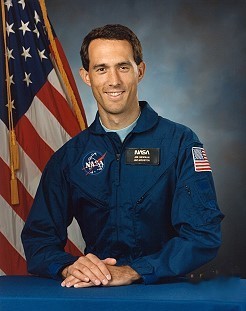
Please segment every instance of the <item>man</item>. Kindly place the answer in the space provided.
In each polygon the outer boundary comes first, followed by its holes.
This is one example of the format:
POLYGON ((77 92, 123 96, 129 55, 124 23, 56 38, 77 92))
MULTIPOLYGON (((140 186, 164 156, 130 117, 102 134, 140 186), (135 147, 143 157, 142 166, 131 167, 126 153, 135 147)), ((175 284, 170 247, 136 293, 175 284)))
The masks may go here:
POLYGON ((137 88, 145 73, 141 44, 135 34, 129 28, 119 25, 107 25, 91 31, 84 39, 81 50, 83 67, 80 71, 83 81, 91 87, 98 106, 98 112, 95 120, 90 127, 68 142, 52 157, 43 173, 31 212, 23 230, 22 239, 26 254, 29 271, 35 274, 56 278, 63 278, 62 286, 77 287, 126 285, 134 282, 155 283, 171 277, 182 276, 214 258, 221 243, 220 222, 223 217, 217 205, 210 166, 202 145, 195 134, 188 128, 158 116, 147 103, 138 101, 137 88), (86 243, 85 256, 75 257, 63 251, 67 238, 67 229, 74 216, 77 220, 86 243))

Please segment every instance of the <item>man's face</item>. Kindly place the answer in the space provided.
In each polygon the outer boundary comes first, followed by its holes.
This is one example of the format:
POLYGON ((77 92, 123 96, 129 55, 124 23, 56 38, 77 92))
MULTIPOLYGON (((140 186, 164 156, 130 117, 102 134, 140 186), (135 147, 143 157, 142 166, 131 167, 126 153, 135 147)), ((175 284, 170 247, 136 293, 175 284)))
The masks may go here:
POLYGON ((130 115, 138 109, 137 87, 138 83, 143 77, 145 70, 145 64, 142 62, 141 64, 137 65, 134 60, 132 47, 128 41, 124 40, 112 40, 96 39, 91 42, 89 46, 89 60, 90 60, 88 72, 83 69, 81 71, 81 75, 83 79, 92 89, 92 91, 97 102, 100 115, 118 114, 130 115))

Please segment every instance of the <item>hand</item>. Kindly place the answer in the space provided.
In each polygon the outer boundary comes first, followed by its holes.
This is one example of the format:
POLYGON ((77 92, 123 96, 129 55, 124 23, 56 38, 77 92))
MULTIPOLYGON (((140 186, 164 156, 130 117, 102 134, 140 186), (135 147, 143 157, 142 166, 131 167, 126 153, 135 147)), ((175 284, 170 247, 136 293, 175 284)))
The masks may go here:
MULTIPOLYGON (((101 285, 108 286, 115 286, 128 285, 141 278, 141 276, 134 270, 131 267, 127 266, 123 266, 107 265, 107 267, 110 272, 112 278, 111 279, 107 284, 103 284, 101 285)), ((91 282, 89 282, 79 281, 73 286, 77 288, 82 287, 90 287, 95 285, 91 282)))
POLYGON ((92 254, 87 254, 86 256, 82 256, 76 261, 71 265, 63 269, 62 274, 65 279, 61 284, 64 287, 70 287, 82 281, 83 282, 90 286, 107 285, 111 279, 111 275, 109 270, 107 266, 115 265, 117 261, 113 258, 109 258, 101 260, 96 256, 92 254))
POLYGON ((136 281, 140 279, 141 277, 138 273, 129 266, 107 266, 110 273, 112 277, 111 279, 106 286, 116 286, 127 285, 131 284, 136 281))

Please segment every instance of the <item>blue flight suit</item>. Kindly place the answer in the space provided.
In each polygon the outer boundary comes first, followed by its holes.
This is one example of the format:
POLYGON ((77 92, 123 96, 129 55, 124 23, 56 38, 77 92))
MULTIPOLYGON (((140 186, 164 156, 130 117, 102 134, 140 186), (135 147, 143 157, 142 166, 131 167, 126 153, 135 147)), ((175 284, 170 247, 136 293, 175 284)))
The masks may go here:
POLYGON ((214 258, 221 243, 221 232, 220 223, 223 217, 218 207, 212 177, 206 159, 197 157, 203 150, 202 145, 197 137, 189 128, 160 117, 146 102, 140 102, 141 114, 135 127, 122 143, 116 133, 106 133, 100 123, 98 114, 90 127, 73 138, 54 154, 44 170, 32 208, 22 233, 22 239, 30 273, 56 278, 61 277, 60 272, 64 267, 73 263, 78 258, 63 251, 67 240, 67 228, 75 216, 86 244, 85 253, 93 253, 101 259, 112 257, 117 259, 117 265, 129 265, 141 275, 145 284, 151 284, 166 278, 184 275, 214 258), (199 163, 204 166, 199 169, 199 163))

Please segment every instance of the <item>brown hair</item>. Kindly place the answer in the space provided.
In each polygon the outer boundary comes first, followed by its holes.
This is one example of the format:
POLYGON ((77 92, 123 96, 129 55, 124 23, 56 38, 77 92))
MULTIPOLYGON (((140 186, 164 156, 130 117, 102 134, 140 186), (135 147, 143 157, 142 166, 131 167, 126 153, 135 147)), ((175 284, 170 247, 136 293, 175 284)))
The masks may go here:
POLYGON ((132 45, 134 60, 138 66, 143 60, 142 47, 140 42, 136 35, 127 27, 119 24, 110 24, 102 27, 96 28, 91 31, 84 39, 81 47, 80 54, 83 66, 87 72, 89 68, 89 59, 88 50, 90 42, 96 39, 119 40, 126 40, 132 45))

